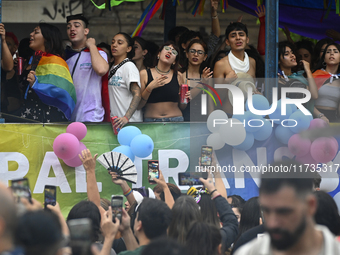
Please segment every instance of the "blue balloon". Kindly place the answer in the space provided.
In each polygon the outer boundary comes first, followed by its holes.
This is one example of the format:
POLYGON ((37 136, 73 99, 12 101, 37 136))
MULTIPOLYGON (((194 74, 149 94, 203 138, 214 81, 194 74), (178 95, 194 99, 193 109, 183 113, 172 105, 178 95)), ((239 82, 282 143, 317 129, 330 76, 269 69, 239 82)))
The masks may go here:
POLYGON ((248 111, 246 112, 245 113, 245 128, 247 132, 252 132, 250 133, 256 132, 260 129, 263 124, 264 121, 262 116, 256 115, 248 111))
POLYGON ((112 150, 113 152, 117 152, 121 153, 130 158, 133 163, 135 159, 135 156, 130 147, 131 146, 122 145, 117 147, 112 150))
POLYGON ((240 144, 236 146, 234 146, 234 148, 240 150, 244 151, 248 150, 253 146, 254 142, 254 137, 253 133, 247 133, 244 141, 240 144))
POLYGON ((253 133, 254 137, 254 139, 259 141, 263 141, 269 138, 272 133, 273 130, 272 123, 271 121, 267 120, 264 119, 264 125, 257 131, 253 133))
MULTIPOLYGON (((257 110, 268 110, 270 105, 268 99, 262 95, 256 94, 252 96, 253 103, 253 107, 257 110)), ((249 98, 246 103, 246 110, 249 111, 249 107, 248 106, 249 98)), ((266 115, 261 115, 264 116, 266 115)))
POLYGON ((143 134, 141 134, 132 139, 130 146, 133 153, 137 156, 141 158, 144 158, 150 155, 152 152, 154 148, 154 144, 152 139, 147 135, 143 134))
POLYGON ((292 112, 293 113, 298 109, 296 105, 294 104, 289 104, 290 108, 291 106, 292 112))
POLYGON ((286 111, 286 115, 282 115, 281 112, 281 100, 278 100, 277 104, 277 108, 276 109, 273 113, 269 115, 269 118, 275 122, 273 123, 280 124, 284 119, 288 119, 288 118, 292 113, 292 107, 291 107, 288 105, 287 104, 286 111), (279 120, 274 120, 277 119, 279 120))
POLYGON ((292 132, 297 133, 308 129, 311 121, 311 119, 309 115, 305 115, 301 110, 298 110, 294 112, 294 113, 290 115, 289 119, 292 119, 296 121, 288 121, 289 128, 290 128, 292 132))
POLYGON ((288 142, 291 136, 294 135, 294 132, 291 131, 290 128, 279 125, 278 125, 275 130, 275 136, 277 139, 279 141, 284 144, 288 144, 288 142))
POLYGON ((118 141, 121 145, 125 145, 130 146, 132 139, 138 135, 142 134, 142 133, 139 128, 138 128, 134 126, 128 126, 123 128, 118 132, 118 133, 117 137, 118 141))

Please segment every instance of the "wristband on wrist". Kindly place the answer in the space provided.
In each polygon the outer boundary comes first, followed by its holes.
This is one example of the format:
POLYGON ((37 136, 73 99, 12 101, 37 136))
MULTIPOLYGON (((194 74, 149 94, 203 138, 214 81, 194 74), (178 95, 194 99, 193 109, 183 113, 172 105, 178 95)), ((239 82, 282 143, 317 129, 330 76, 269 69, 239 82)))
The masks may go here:
POLYGON ((124 118, 126 118, 127 122, 129 122, 129 120, 125 115, 124 118))
POLYGON ((129 195, 132 191, 132 190, 130 187, 129 190, 123 193, 123 194, 125 197, 129 195))
POLYGON ((211 197, 215 191, 216 193, 217 189, 215 189, 211 192, 210 193, 211 197))
POLYGON ((151 92, 148 88, 144 89, 149 93, 151 94, 151 92))
POLYGON ((323 112, 322 114, 321 112, 318 116, 318 118, 320 118, 324 116, 323 112))
POLYGON ((216 15, 211 17, 213 19, 217 19, 218 17, 217 13, 216 15))

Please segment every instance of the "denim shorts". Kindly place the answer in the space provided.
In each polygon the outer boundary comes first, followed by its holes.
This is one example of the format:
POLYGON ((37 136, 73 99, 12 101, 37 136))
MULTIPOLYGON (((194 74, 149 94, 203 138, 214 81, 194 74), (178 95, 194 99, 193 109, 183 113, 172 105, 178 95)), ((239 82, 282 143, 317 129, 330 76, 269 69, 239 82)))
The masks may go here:
POLYGON ((184 120, 183 116, 179 116, 179 117, 162 118, 144 118, 144 122, 183 122, 184 120))

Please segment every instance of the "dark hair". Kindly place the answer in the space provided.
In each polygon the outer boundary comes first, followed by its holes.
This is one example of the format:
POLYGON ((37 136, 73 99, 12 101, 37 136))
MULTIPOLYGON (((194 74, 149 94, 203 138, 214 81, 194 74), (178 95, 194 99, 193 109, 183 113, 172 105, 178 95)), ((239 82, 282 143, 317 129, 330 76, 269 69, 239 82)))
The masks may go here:
POLYGON ((203 221, 209 224, 211 224, 217 227, 221 226, 220 225, 220 221, 217 215, 217 209, 215 205, 215 202, 212 200, 210 195, 203 193, 205 194, 201 194, 201 198, 198 204, 199 205, 201 209, 201 213, 203 221))
POLYGON ((245 49, 245 51, 248 55, 250 57, 254 59, 256 63, 255 77, 258 78, 265 78, 265 64, 261 56, 255 47, 251 45, 249 45, 247 46, 251 49, 245 49))
POLYGON ((202 218, 199 207, 195 201, 193 197, 187 195, 183 195, 177 199, 172 209, 172 220, 169 226, 168 232, 168 236, 174 239, 176 239, 181 243, 185 243, 186 237, 191 225, 195 221, 201 221, 202 218))
POLYGON ((19 44, 19 42, 16 36, 13 32, 6 32, 5 35, 7 37, 13 38, 11 39, 13 40, 15 45, 18 46, 19 44))
MULTIPOLYGON (((315 70, 321 69, 325 67, 324 64, 324 59, 327 51, 330 46, 335 46, 338 50, 339 52, 340 50, 340 45, 336 43, 331 43, 329 44, 328 44, 324 50, 323 54, 321 58, 317 64, 315 70)), ((339 73, 340 71, 340 62, 338 66, 337 73, 339 73)))
MULTIPOLYGON (((200 44, 203 48, 205 52, 205 55, 209 54, 208 53, 208 48, 206 43, 201 39, 195 39, 191 40, 187 48, 186 47, 186 52, 188 53, 193 44, 200 44)), ((203 61, 200 66, 200 74, 203 70, 205 66, 206 67, 205 61, 203 61)), ((183 66, 182 70, 187 70, 189 63, 188 59, 186 57, 186 62, 184 68, 183 66)))
POLYGON ((21 217, 18 222, 18 227, 16 231, 16 240, 18 244, 24 248, 25 254, 30 255, 54 255, 61 247, 61 243, 63 239, 62 234, 61 226, 59 221, 56 215, 51 212, 40 210, 38 211, 28 212, 21 217))
POLYGON ((285 161, 281 161, 270 164, 271 169, 281 169, 285 168, 296 169, 301 169, 301 172, 290 174, 286 172, 282 171, 273 171, 265 172, 261 177, 261 184, 259 190, 260 196, 262 193, 267 194, 273 194, 277 192, 284 187, 290 187, 294 189, 297 196, 304 198, 306 195, 312 192, 314 175, 311 173, 309 168, 305 165, 296 161, 292 160, 285 161))
MULTIPOLYGON (((175 201, 182 195, 181 191, 176 185, 169 183, 167 183, 168 189, 169 187, 170 192, 173 197, 174 201, 175 201)), ((160 197, 162 201, 165 201, 164 193, 163 189, 160 193, 160 197)))
POLYGON ((102 42, 98 44, 97 47, 102 49, 106 49, 109 53, 109 54, 108 58, 111 59, 112 57, 111 46, 108 44, 104 42, 102 42))
POLYGON ((319 62, 320 58, 320 53, 323 46, 323 45, 327 44, 325 45, 331 44, 336 42, 330 38, 324 38, 320 40, 315 44, 313 55, 313 60, 316 65, 319 62))
POLYGON ((283 42, 279 42, 278 47, 278 57, 279 61, 281 56, 283 58, 286 51, 286 47, 289 47, 293 52, 295 56, 296 53, 295 48, 294 44, 293 44, 288 41, 281 41, 283 42))
POLYGON ((214 255, 218 254, 218 247, 222 241, 222 237, 220 231, 216 226, 203 222, 194 222, 191 227, 187 235, 186 240, 186 245, 188 252, 188 254, 193 255, 214 255))
POLYGON ((173 28, 168 32, 168 39, 169 41, 173 41, 176 42, 176 37, 180 36, 184 33, 188 31, 189 31, 189 29, 183 26, 177 26, 173 28))
POLYGON ((326 226, 336 237, 340 234, 340 218, 337 205, 336 204, 334 200, 328 193, 321 191, 315 191, 314 194, 316 196, 318 203, 317 209, 315 214, 314 217, 316 223, 322 225, 326 226))
POLYGON ((142 222, 142 227, 145 234, 148 239, 154 239, 161 236, 166 236, 167 229, 171 221, 171 211, 169 207, 162 201, 156 199, 148 198, 144 198, 143 201, 139 207, 138 210, 137 220, 142 222))
POLYGON ((243 209, 241 214, 241 218, 239 228, 239 236, 243 233, 250 229, 259 225, 259 221, 261 217, 261 211, 260 206, 258 201, 258 197, 254 197, 252 198, 251 198, 244 204, 243 209))
POLYGON ((241 215, 243 208, 243 207, 246 202, 241 196, 237 195, 230 195, 232 196, 228 196, 227 198, 231 198, 232 200, 232 202, 230 204, 232 208, 237 208, 241 215))
POLYGON ((162 45, 161 46, 158 51, 159 54, 163 49, 166 46, 172 46, 178 53, 177 57, 176 55, 175 63, 170 67, 175 71, 173 72, 177 72, 178 70, 178 66, 180 57, 180 53, 178 48, 174 42, 169 41, 167 42, 162 45))
POLYGON ((221 54, 225 54, 225 56, 227 56, 229 52, 230 51, 224 50, 218 50, 220 51, 216 51, 210 58, 211 58, 211 61, 209 61, 210 63, 210 68, 211 72, 213 70, 216 63, 218 61, 222 59, 219 55, 221 54))
POLYGON ((199 31, 195 31, 190 30, 186 32, 185 32, 181 35, 179 39, 178 46, 180 50, 179 52, 180 54, 180 65, 183 66, 185 65, 186 58, 186 54, 184 53, 185 49, 182 46, 182 44, 186 44, 187 42, 192 40, 197 37, 202 40, 203 40, 203 38, 199 31))
POLYGON ((132 38, 134 43, 136 42, 141 45, 142 50, 146 50, 148 51, 146 55, 144 57, 143 62, 144 66, 148 68, 152 67, 153 63, 151 52, 151 50, 149 53, 149 48, 151 47, 148 47, 149 42, 144 39, 140 37, 137 36, 132 38))
POLYGON ((45 40, 45 51, 48 53, 60 56, 61 57, 63 56, 64 52, 62 41, 62 35, 59 29, 55 26, 50 24, 44 23, 39 23, 39 26, 41 30, 41 32, 45 40))
POLYGON ((93 231, 93 237, 92 242, 98 241, 101 232, 100 231, 101 214, 98 208, 93 202, 89 201, 82 201, 73 206, 73 207, 70 211, 67 217, 67 221, 74 219, 88 218, 91 219, 92 223, 93 231))
POLYGON ((34 53, 34 49, 33 51, 29 46, 30 38, 25 38, 21 40, 19 44, 18 49, 19 56, 24 58, 27 62, 34 53))
POLYGON ((321 175, 319 173, 315 172, 315 176, 313 180, 313 184, 314 188, 320 188, 320 186, 322 179, 321 175))
POLYGON ((88 20, 84 15, 80 13, 80 14, 71 15, 66 17, 67 21, 68 24, 71 20, 82 20, 84 24, 84 27, 87 28, 89 24, 88 20))
POLYGON ((130 60, 134 57, 135 53, 133 46, 134 46, 134 42, 132 38, 126 33, 122 32, 118 32, 116 35, 120 34, 123 35, 127 42, 129 48, 130 47, 131 47, 131 51, 127 53, 127 58, 131 59, 130 60))
POLYGON ((186 255, 187 253, 184 246, 181 245, 181 244, 174 240, 166 238, 160 238, 150 242, 146 247, 142 250, 141 255, 160 255, 158 254, 167 255, 186 255))
POLYGON ((248 30, 246 25, 240 22, 233 22, 231 23, 230 23, 226 29, 225 34, 226 39, 228 39, 229 34, 233 31, 243 31, 247 34, 245 35, 248 36, 248 30))
POLYGON ((302 49, 306 49, 310 54, 312 58, 314 50, 314 45, 312 41, 306 40, 302 40, 295 43, 295 45, 297 50, 302 49))

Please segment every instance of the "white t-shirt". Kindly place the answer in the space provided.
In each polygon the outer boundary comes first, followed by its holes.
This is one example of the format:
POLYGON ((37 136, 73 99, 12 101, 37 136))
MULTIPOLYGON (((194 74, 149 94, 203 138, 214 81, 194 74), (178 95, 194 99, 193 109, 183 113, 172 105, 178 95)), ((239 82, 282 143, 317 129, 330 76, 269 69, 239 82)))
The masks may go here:
MULTIPOLYGON (((114 116, 123 117, 126 113, 128 109, 133 98, 133 96, 130 90, 130 85, 132 82, 136 82, 140 88, 140 77, 139 72, 137 68, 134 63, 129 61, 123 65, 116 71, 115 75, 111 77, 108 84, 109 90, 111 117, 114 116)), ((136 110, 128 122, 142 122, 143 118, 142 111, 140 110, 136 110)), ((114 66, 110 69, 112 69, 116 66, 114 66)))
MULTIPOLYGON (((94 70, 92 66, 91 59, 91 55, 89 51, 83 51, 77 54, 66 60, 69 67, 71 75, 74 68, 73 80, 74 84, 76 90, 77 100, 76 106, 73 112, 71 120, 81 122, 99 122, 103 121, 105 111, 102 105, 102 97, 101 93, 102 87, 102 77, 97 74, 94 70), (79 57, 78 63, 77 61, 78 57, 79 57), (77 62, 77 66, 75 66, 76 62, 77 62)), ((105 52, 101 50, 99 50, 100 55, 107 61, 107 56, 105 52)))

